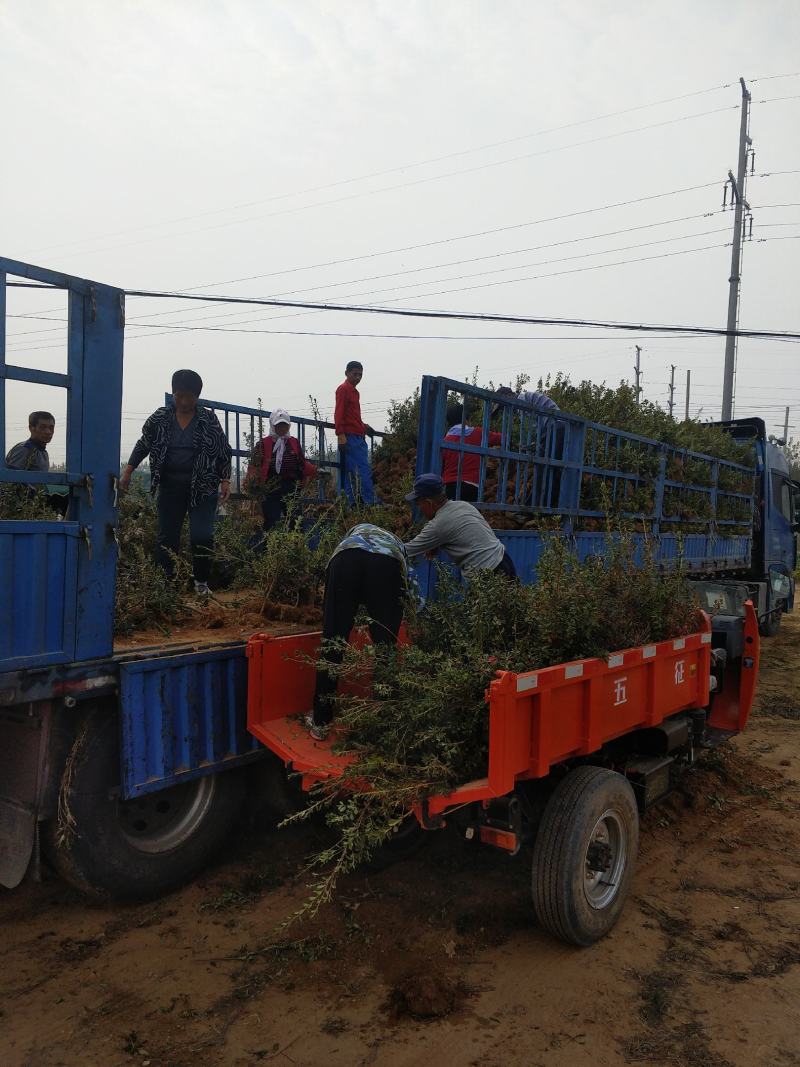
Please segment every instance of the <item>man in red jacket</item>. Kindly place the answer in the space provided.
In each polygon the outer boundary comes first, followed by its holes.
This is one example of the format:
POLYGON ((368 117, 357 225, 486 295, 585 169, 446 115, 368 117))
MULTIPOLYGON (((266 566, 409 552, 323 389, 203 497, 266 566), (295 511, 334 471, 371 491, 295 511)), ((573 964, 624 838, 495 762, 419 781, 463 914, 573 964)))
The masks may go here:
POLYGON ((370 505, 380 502, 374 490, 365 435, 374 433, 371 428, 361 420, 360 397, 357 387, 363 375, 362 363, 351 360, 346 367, 345 380, 336 390, 334 421, 340 452, 343 485, 348 501, 354 505, 359 497, 364 503, 370 505))
MULTIPOLYGON (((475 453, 469 453, 443 448, 442 477, 447 497, 451 499, 459 499, 474 503, 478 501, 480 476, 481 456, 475 453)), ((447 432, 444 439, 446 443, 480 446, 484 443, 484 434, 482 428, 469 426, 468 419, 474 412, 473 407, 456 403, 448 405, 446 413, 447 432)), ((488 431, 488 447, 495 447, 502 444, 502 434, 494 431, 488 431)))

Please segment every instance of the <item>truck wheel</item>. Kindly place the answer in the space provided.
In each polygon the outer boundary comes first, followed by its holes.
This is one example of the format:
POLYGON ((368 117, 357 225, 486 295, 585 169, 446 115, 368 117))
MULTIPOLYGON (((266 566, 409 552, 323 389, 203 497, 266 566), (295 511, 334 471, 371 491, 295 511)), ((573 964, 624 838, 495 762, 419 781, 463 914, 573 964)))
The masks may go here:
POLYGON ((622 775, 600 767, 582 766, 571 771, 552 793, 539 826, 533 853, 532 891, 534 909, 539 923, 557 938, 581 946, 590 945, 608 933, 618 919, 630 889, 638 847, 638 812, 632 787, 622 775))
POLYGON ((196 779, 128 801, 118 799, 119 773, 118 721, 114 712, 95 709, 82 722, 67 759, 59 793, 58 817, 47 826, 47 850, 58 872, 73 885, 94 895, 141 899, 159 895, 200 871, 226 840, 238 820, 245 793, 245 774, 233 770, 196 779))
POLYGON ((779 632, 782 616, 782 612, 776 610, 765 617, 760 624, 759 629, 760 635, 764 637, 770 637, 775 636, 779 632))
POLYGON ((430 834, 422 828, 413 814, 409 814, 396 828, 392 835, 385 840, 375 851, 367 862, 367 867, 374 871, 381 871, 400 861, 408 859, 415 855, 429 839, 430 834))

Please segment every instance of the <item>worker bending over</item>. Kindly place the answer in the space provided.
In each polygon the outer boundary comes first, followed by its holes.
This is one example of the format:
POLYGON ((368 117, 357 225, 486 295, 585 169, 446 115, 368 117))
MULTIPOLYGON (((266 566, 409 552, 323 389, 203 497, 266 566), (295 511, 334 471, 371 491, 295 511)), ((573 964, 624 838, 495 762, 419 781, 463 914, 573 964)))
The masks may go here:
POLYGON ((409 560, 422 555, 432 556, 439 549, 445 551, 461 569, 465 576, 477 570, 490 570, 512 579, 517 577, 513 562, 480 511, 469 502, 449 499, 441 477, 433 472, 416 477, 413 490, 405 499, 415 503, 422 514, 428 521, 417 536, 404 546, 409 560))
MULTIPOLYGON (((347 641, 353 628, 358 610, 362 605, 370 618, 369 631, 375 646, 395 646, 403 616, 408 584, 408 561, 402 541, 389 531, 369 523, 360 523, 351 528, 333 552, 327 568, 323 605, 322 642, 334 640, 347 641)), ((314 738, 324 740, 333 717, 332 701, 337 687, 337 675, 320 666, 317 671, 313 712, 306 717, 306 724, 314 738)), ((340 648, 322 649, 327 663, 340 664, 344 651, 340 648)))

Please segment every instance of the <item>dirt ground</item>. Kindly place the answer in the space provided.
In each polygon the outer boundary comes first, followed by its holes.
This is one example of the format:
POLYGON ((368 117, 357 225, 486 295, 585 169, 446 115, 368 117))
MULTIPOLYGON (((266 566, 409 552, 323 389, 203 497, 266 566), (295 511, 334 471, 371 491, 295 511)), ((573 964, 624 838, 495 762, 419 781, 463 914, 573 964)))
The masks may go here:
POLYGON ((301 632, 320 627, 321 613, 318 609, 271 603, 252 591, 218 591, 207 599, 200 600, 187 597, 185 603, 186 617, 168 627, 140 629, 130 636, 117 636, 114 641, 114 653, 137 652, 152 646, 162 649, 167 645, 180 645, 190 649, 219 643, 244 642, 255 632, 284 633, 301 632))
POLYGON ((3 948, 0 982, 0 1067, 250 1067, 270 1063, 291 1067, 441 1064, 445 1067, 597 1067, 609 1064, 659 1064, 671 1067, 779 1067, 800 1063, 800 722, 800 615, 787 619, 779 637, 765 642, 757 712, 745 734, 686 775, 680 790, 645 817, 633 896, 612 935, 589 950, 566 947, 537 930, 530 912, 528 861, 469 846, 447 833, 435 833, 413 860, 348 876, 336 901, 313 922, 278 928, 305 898, 301 859, 325 831, 319 827, 267 832, 245 827, 213 869, 191 885, 153 904, 103 907, 89 903, 53 878, 0 893, 3 948))

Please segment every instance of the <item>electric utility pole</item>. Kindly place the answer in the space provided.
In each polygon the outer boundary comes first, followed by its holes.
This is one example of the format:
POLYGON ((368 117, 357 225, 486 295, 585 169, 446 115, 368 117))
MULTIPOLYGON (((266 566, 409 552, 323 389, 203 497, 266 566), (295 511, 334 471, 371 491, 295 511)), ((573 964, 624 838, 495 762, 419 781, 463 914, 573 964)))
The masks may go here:
POLYGON ((671 364, 671 369, 669 389, 669 394, 668 409, 670 418, 672 418, 674 410, 675 374, 676 366, 671 364))
POLYGON ((787 406, 785 410, 784 432, 783 436, 785 444, 788 444, 789 436, 788 438, 789 422, 789 418, 790 408, 787 406))
POLYGON ((641 367, 640 363, 641 357, 641 346, 636 345, 636 360, 634 370, 635 368, 635 399, 637 404, 640 404, 641 390, 641 367))
POLYGON ((685 405, 685 421, 689 422, 690 387, 691 379, 691 373, 690 369, 687 369, 686 376, 685 405))
POLYGON ((734 222, 728 308, 721 420, 732 419, 734 379, 737 345, 738 301, 741 281, 740 269, 741 249, 743 238, 743 212, 750 209, 745 197, 745 184, 749 149, 752 143, 748 133, 751 96, 746 87, 744 79, 740 78, 742 96, 737 178, 729 171, 729 181, 731 185, 734 208, 734 222))

